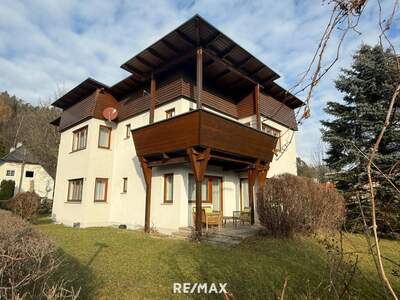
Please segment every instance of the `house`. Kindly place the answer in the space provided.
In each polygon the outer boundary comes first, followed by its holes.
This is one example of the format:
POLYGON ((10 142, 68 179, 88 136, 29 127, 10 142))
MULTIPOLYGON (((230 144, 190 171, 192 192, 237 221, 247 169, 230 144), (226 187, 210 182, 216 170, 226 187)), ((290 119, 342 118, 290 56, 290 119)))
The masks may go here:
POLYGON ((162 232, 175 231, 179 228, 196 225, 197 232, 201 235, 201 207, 209 207, 225 216, 232 216, 233 211, 250 209, 252 223, 257 221, 254 199, 256 189, 264 185, 266 177, 282 173, 296 173, 295 133, 297 129, 294 111, 304 103, 275 82, 279 75, 197 14, 180 26, 126 62, 121 67, 131 74, 111 87, 88 78, 52 104, 63 110, 62 116, 52 122, 61 132, 53 209, 53 217, 57 222, 72 226, 94 226, 125 225, 129 228, 144 228, 147 233, 153 227, 162 232))
POLYGON ((20 192, 33 191, 43 198, 53 199, 53 195, 54 181, 52 177, 28 149, 23 144, 18 144, 16 148, 11 148, 9 153, 0 159, 0 182, 3 180, 13 180, 15 183, 14 195, 20 192))

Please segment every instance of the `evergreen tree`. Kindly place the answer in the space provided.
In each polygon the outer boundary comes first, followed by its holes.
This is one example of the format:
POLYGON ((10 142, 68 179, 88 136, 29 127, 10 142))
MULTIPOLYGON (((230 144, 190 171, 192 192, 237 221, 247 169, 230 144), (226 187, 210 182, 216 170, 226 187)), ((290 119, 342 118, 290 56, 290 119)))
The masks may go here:
MULTIPOLYGON (((379 46, 372 47, 363 44, 353 57, 353 63, 350 69, 344 69, 335 82, 336 87, 344 96, 342 102, 328 102, 325 111, 332 116, 332 120, 322 121, 323 128, 322 133, 324 141, 329 145, 325 161, 329 168, 336 171, 335 179, 338 188, 343 191, 348 202, 348 219, 349 223, 359 218, 360 212, 357 199, 361 199, 365 212, 369 212, 369 192, 367 173, 367 160, 357 149, 368 155, 371 148, 374 144, 383 126, 389 104, 396 87, 400 81, 400 75, 397 69, 396 56, 388 50, 384 50, 379 46)), ((373 168, 373 178, 376 190, 376 196, 378 211, 378 225, 381 233, 400 232, 400 195, 377 170, 373 168)), ((400 109, 395 109, 389 126, 386 131, 379 148, 374 162, 399 188, 400 184, 400 109)), ((398 108, 399 98, 395 107, 398 108)))

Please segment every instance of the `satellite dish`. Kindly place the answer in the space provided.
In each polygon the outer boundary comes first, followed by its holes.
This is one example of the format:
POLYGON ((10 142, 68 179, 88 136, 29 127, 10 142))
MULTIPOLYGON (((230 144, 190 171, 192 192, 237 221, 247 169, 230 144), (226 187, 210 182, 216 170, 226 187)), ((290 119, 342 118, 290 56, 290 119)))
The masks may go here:
POLYGON ((116 108, 110 107, 108 107, 104 109, 102 115, 103 113, 103 117, 109 121, 111 121, 115 120, 118 116, 118 112, 116 108))

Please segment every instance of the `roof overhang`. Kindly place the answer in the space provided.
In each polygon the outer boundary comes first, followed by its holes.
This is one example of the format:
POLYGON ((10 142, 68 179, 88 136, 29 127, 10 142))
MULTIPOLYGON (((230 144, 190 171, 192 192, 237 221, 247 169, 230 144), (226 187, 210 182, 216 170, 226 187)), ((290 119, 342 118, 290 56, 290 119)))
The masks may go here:
POLYGON ((70 107, 85 98, 91 94, 96 90, 100 88, 108 89, 108 86, 105 85, 91 78, 88 78, 82 82, 67 93, 55 101, 52 105, 58 107, 62 109, 66 109, 70 107))

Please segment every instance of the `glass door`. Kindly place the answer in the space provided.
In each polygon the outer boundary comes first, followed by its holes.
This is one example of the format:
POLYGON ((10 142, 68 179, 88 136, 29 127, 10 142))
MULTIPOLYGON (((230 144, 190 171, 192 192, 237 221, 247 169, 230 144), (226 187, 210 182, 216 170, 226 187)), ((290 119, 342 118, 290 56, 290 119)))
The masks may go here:
POLYGON ((248 209, 249 207, 249 192, 248 179, 246 178, 241 178, 240 181, 240 194, 241 210, 248 209))
POLYGON ((211 194, 213 209, 213 211, 217 211, 218 212, 222 211, 222 178, 218 177, 211 177, 210 179, 211 191, 210 195, 211 194))

